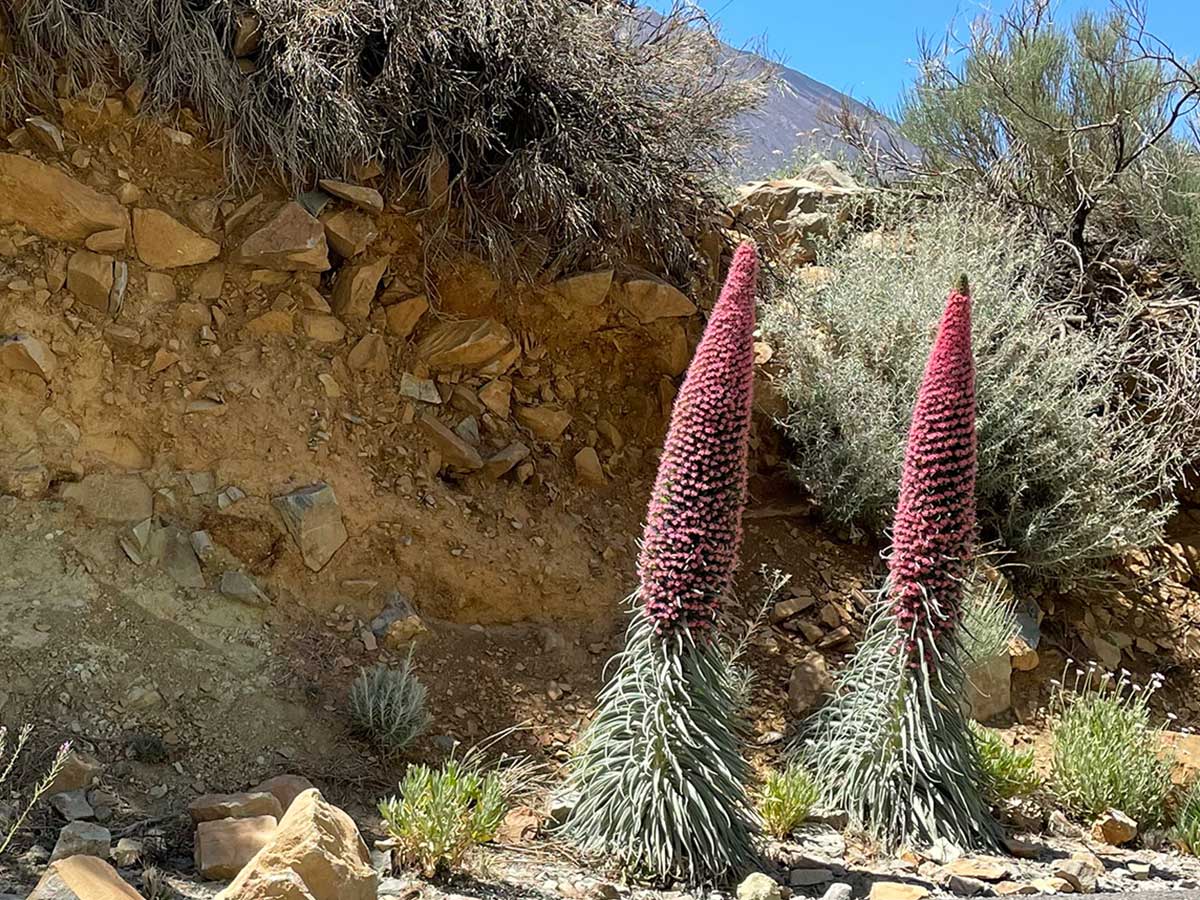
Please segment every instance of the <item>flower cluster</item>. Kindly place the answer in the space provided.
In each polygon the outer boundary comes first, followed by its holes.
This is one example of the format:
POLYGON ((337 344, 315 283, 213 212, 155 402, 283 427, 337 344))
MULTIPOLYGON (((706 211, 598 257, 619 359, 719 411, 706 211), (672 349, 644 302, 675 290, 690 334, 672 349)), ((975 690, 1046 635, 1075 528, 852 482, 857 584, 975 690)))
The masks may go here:
POLYGON ((925 638, 936 640, 954 628, 961 617, 962 587, 972 547, 975 527, 976 432, 975 376, 971 342, 971 301, 964 278, 948 298, 935 343, 927 363, 910 426, 894 526, 891 570, 891 599, 896 622, 907 636, 905 648, 916 665, 915 654, 933 652, 925 638))
POLYGON ((638 569, 641 584, 639 597, 659 633, 681 627, 706 634, 715 620, 720 599, 728 587, 737 562, 748 470, 747 461, 753 374, 753 332, 755 325, 755 292, 758 263, 755 248, 748 243, 738 247, 722 291, 674 405, 670 425, 648 511, 638 569))

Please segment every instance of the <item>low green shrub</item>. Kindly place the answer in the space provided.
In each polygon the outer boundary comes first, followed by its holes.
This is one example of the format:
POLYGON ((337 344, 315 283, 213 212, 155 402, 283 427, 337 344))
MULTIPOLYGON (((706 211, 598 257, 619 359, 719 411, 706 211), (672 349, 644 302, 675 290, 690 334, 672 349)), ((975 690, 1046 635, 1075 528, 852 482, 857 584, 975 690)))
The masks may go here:
POLYGON ((820 791, 813 777, 802 765, 792 763, 784 771, 772 770, 767 774, 758 796, 758 810, 767 832, 775 838, 783 839, 793 832, 797 826, 804 822, 819 798, 820 791))
MULTIPOLYGON (((1160 396, 1151 411, 1127 396, 1130 329, 1117 322, 1086 329, 1067 324, 1050 304, 1055 276, 1050 243, 1019 219, 992 206, 964 200, 925 202, 911 197, 879 198, 871 212, 882 228, 871 234, 837 238, 824 252, 836 276, 824 285, 798 284, 775 298, 764 315, 764 328, 782 366, 776 383, 789 408, 780 423, 789 440, 791 469, 831 520, 882 535, 893 514, 907 427, 931 337, 947 287, 956 273, 968 273, 972 287, 978 411, 977 509, 981 536, 1026 578, 1042 579, 1058 587, 1107 577, 1107 561, 1131 549, 1156 543, 1171 512, 1170 498, 1181 464, 1177 427, 1196 418, 1172 397, 1160 396)), ((1133 297, 1122 315, 1135 316, 1142 311, 1133 297)))
POLYGON ((454 869, 473 848, 494 838, 505 813, 504 793, 500 778, 493 772, 482 772, 453 758, 436 771, 424 765, 409 766, 399 786, 399 794, 379 802, 379 809, 389 836, 402 865, 419 867, 427 877, 441 871, 454 869))
POLYGON ((1161 683, 1157 676, 1145 689, 1133 684, 1125 673, 1114 684, 1108 674, 1099 674, 1093 665, 1085 672, 1076 669, 1075 686, 1070 690, 1059 684, 1053 702, 1051 786, 1056 797, 1072 813, 1083 818, 1095 818, 1112 807, 1135 819, 1142 829, 1163 823, 1166 803, 1172 788, 1170 763, 1163 758, 1158 728, 1151 723, 1149 698, 1161 683))
POLYGON ((390 669, 381 665, 362 670, 352 685, 350 693, 351 715, 358 728, 385 754, 394 755, 401 752, 428 727, 431 717, 426 707, 427 690, 413 672, 411 652, 398 669, 390 669))
POLYGON ((1183 852, 1196 856, 1200 856, 1200 781, 1196 781, 1187 795, 1179 811, 1176 824, 1172 832, 1172 838, 1183 852))
POLYGON ((1043 783, 1036 772, 1033 750, 1022 751, 1009 746, 995 730, 984 727, 972 721, 970 726, 985 778, 988 795, 993 802, 1015 799, 1027 799, 1034 795, 1043 783))

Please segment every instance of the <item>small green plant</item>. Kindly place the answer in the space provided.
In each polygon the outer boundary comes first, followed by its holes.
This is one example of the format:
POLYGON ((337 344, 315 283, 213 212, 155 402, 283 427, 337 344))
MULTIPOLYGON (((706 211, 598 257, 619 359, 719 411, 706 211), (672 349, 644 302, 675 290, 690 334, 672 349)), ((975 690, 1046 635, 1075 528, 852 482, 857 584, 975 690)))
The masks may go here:
POLYGON ((402 865, 419 867, 427 877, 457 867, 471 849, 493 838, 502 821, 505 809, 504 793, 500 777, 494 772, 483 772, 452 758, 437 770, 421 765, 410 766, 399 786, 399 794, 380 802, 379 809, 389 836, 402 865))
POLYGON ((431 718, 426 708, 427 690, 413 672, 411 651, 399 669, 390 669, 381 665, 362 670, 352 685, 350 694, 351 714, 356 724, 385 754, 393 755, 401 752, 428 727, 431 718))
POLYGON ((1200 856, 1200 779, 1192 787, 1179 811, 1176 825, 1172 832, 1172 838, 1179 847, 1181 851, 1196 856, 1200 856))
POLYGON ((776 838, 783 839, 793 832, 798 825, 805 821, 819 797, 819 789, 813 777, 803 766, 793 763, 783 771, 772 770, 768 774, 759 795, 758 810, 768 833, 776 838))
POLYGON ((1109 808, 1116 808, 1135 819, 1142 828, 1162 824, 1165 806, 1171 788, 1170 765, 1160 754, 1159 729, 1150 722, 1149 698, 1161 685, 1161 675, 1155 675, 1148 686, 1141 688, 1124 671, 1114 685, 1108 672, 1101 674, 1093 663, 1086 670, 1076 669, 1073 689, 1069 691, 1060 682, 1054 697, 1052 786, 1057 797, 1072 814, 1088 818, 1097 816, 1109 808))
MULTIPOLYGON (((65 765, 71 745, 67 742, 61 745, 47 773, 34 787, 32 792, 17 816, 0 835, 0 857, 6 852, 17 832, 24 823, 29 814, 45 795, 65 765)), ((20 729, 9 754, 9 732, 7 726, 0 726, 0 762, 4 767, 0 774, 0 790, 5 788, 32 734, 33 726, 26 724, 20 729)))
POLYGON ((1033 750, 1021 751, 1007 745, 996 731, 971 721, 970 726, 978 752, 988 794, 994 802, 1013 799, 1025 799, 1036 793, 1041 786, 1041 780, 1035 771, 1033 750))

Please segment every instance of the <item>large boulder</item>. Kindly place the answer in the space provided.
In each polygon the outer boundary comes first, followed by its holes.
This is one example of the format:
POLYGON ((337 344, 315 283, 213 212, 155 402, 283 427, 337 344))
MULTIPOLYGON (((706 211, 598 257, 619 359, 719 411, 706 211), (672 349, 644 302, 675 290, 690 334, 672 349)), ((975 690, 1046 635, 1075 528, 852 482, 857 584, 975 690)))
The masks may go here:
POLYGON ((346 813, 325 801, 315 788, 297 796, 279 824, 274 837, 215 900, 376 900, 379 877, 371 864, 369 852, 354 823, 346 813))
POLYGON ((246 818, 230 818, 200 822, 197 826, 194 847, 195 870, 203 877, 210 880, 231 879, 238 875, 259 852, 268 845, 276 833, 278 821, 274 816, 255 816, 246 818))

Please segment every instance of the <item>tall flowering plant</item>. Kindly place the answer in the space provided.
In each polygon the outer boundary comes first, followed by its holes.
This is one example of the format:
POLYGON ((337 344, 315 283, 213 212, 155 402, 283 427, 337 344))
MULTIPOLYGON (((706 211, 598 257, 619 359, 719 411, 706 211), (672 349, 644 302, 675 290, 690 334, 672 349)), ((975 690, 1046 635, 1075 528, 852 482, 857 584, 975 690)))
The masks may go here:
POLYGON ((637 875, 659 881, 680 880, 693 885, 720 880, 753 864, 752 811, 744 788, 749 773, 740 748, 736 690, 728 661, 715 637, 721 600, 730 585, 737 562, 746 489, 752 392, 757 256, 752 244, 737 249, 724 286, 676 400, 648 510, 638 568, 639 577, 625 649, 613 659, 613 675, 599 697, 596 715, 580 743, 571 780, 580 797, 567 824, 569 833, 583 849, 614 858, 637 875))
POLYGON ((889 845, 947 840, 962 846, 995 847, 1000 835, 986 804, 978 757, 963 711, 964 663, 960 628, 964 592, 975 536, 976 416, 974 364, 971 343, 971 299, 965 278, 949 294, 919 390, 908 436, 894 526, 888 580, 879 609, 855 655, 839 676, 835 697, 812 721, 802 753, 822 773, 827 797, 889 845))

